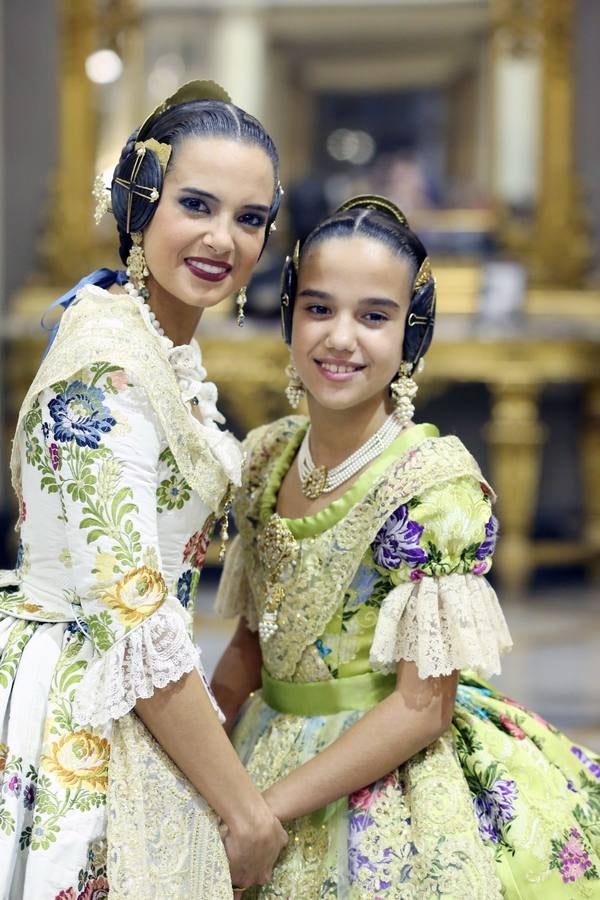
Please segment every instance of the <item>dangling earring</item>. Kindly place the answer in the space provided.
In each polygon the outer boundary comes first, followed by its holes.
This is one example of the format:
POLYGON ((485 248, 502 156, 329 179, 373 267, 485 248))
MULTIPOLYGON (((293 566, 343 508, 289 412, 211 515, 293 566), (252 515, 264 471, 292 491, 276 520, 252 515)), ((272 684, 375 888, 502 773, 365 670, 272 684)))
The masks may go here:
POLYGON ((236 318, 238 326, 243 327, 245 318, 244 309, 247 300, 246 287, 242 286, 236 293, 236 303, 237 311, 236 318))
POLYGON ((142 231, 131 232, 132 245, 127 258, 126 265, 126 273, 140 297, 145 301, 149 296, 149 292, 145 284, 145 278, 150 274, 147 266, 142 244, 142 231))
POLYGON ((300 404, 304 396, 305 390, 304 386, 294 365, 291 363, 286 367, 285 372, 290 380, 285 389, 285 394, 292 408, 296 409, 300 404))
POLYGON ((417 383, 410 377, 414 367, 412 363, 404 361, 400 364, 397 378, 390 384, 390 391, 396 407, 395 415, 400 424, 404 427, 412 420, 415 410, 414 405, 412 401, 416 394, 418 389, 417 383))

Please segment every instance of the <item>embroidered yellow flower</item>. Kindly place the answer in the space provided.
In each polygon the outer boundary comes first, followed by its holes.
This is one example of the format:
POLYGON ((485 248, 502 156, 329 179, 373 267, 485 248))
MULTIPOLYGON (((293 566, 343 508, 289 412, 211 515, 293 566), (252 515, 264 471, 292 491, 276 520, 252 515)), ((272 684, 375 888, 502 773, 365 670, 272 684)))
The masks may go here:
POLYGON ((21 610, 31 614, 35 614, 41 612, 43 608, 39 605, 31 602, 24 602, 21 606, 21 610))
POLYGON ((65 734, 51 745, 49 753, 42 758, 42 763, 48 771, 53 772, 60 784, 66 788, 84 787, 91 791, 105 793, 108 782, 108 767, 110 752, 109 742, 89 732, 82 732, 65 734))
POLYGON ((116 559, 112 554, 105 552, 98 552, 96 556, 95 565, 93 573, 98 575, 98 580, 105 582, 111 582, 114 577, 116 563, 116 559))
POLYGON ((128 628, 132 628, 140 623, 159 608, 166 598, 167 594, 167 586, 161 573, 144 565, 129 572, 113 586, 112 590, 106 595, 106 601, 109 606, 116 611, 118 617, 128 628))

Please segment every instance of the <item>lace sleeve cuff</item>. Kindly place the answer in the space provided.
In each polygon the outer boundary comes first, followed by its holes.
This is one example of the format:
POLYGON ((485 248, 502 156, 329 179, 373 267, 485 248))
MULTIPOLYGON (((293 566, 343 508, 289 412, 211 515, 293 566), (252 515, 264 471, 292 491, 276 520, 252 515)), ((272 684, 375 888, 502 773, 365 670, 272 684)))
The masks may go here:
POLYGON ((78 686, 74 702, 74 717, 79 724, 97 726, 122 717, 132 710, 137 700, 150 698, 155 690, 177 681, 185 674, 197 668, 214 707, 223 722, 223 717, 211 693, 201 665, 199 653, 189 636, 184 618, 186 614, 174 598, 169 597, 160 609, 99 657, 94 657, 78 686))
POLYGON ((373 669, 386 672, 392 672, 400 660, 416 662, 420 678, 441 676, 465 668, 472 668, 486 676, 500 673, 500 656, 511 649, 512 643, 505 619, 494 591, 484 577, 468 574, 453 574, 437 578, 425 577, 419 581, 402 584, 393 589, 383 601, 370 654, 370 663, 373 669))
POLYGON ((258 628, 258 620, 256 610, 244 565, 243 551, 240 536, 236 535, 228 549, 215 603, 215 613, 224 618, 236 616, 244 616, 251 631, 256 632, 258 628))

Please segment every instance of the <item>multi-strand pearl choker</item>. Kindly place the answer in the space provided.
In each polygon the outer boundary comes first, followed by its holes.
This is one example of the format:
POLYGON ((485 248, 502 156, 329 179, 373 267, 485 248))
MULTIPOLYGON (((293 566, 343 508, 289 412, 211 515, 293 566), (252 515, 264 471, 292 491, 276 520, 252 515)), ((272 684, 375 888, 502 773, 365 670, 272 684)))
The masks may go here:
POLYGON ((298 450, 297 460, 302 492, 308 499, 316 499, 323 494, 331 492, 348 480, 373 460, 394 441, 404 427, 395 415, 391 414, 375 434, 370 437, 366 442, 339 465, 329 470, 324 466, 316 466, 310 452, 310 425, 298 450))

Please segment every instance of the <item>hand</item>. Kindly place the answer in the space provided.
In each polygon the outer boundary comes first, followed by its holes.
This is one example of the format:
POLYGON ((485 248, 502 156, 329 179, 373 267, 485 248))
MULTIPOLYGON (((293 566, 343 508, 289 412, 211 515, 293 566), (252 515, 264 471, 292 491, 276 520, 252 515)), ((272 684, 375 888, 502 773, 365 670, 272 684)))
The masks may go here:
POLYGON ((221 826, 221 833, 230 866, 232 884, 238 888, 245 889, 255 884, 264 885, 270 880, 273 867, 281 851, 287 844, 288 836, 281 824, 265 807, 258 816, 254 816, 252 821, 233 822, 230 826, 225 825, 221 826))

